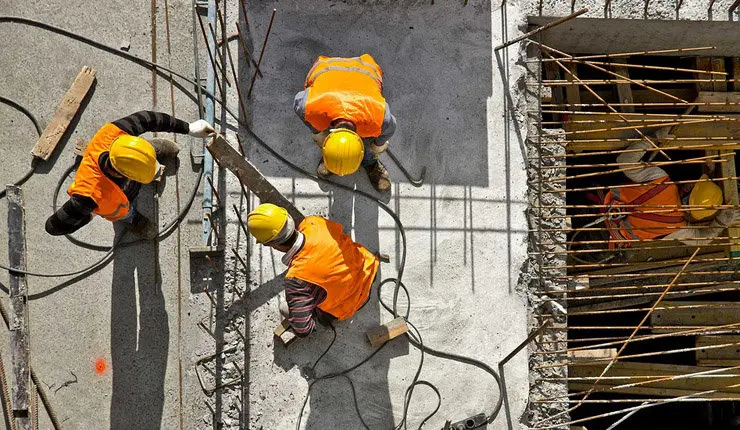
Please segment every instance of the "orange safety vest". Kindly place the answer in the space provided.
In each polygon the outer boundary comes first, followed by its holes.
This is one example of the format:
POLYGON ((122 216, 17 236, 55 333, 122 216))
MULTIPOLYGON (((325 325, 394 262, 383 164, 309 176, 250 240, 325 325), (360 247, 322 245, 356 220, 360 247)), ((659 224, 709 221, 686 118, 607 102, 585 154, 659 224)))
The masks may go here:
POLYGON ((127 196, 114 182, 103 173, 98 163, 99 156, 104 152, 109 150, 113 141, 118 137, 127 133, 111 123, 107 123, 93 137, 86 147, 84 154, 73 181, 67 192, 71 196, 75 194, 91 198, 97 205, 93 212, 111 221, 115 221, 123 217, 128 213, 130 206, 127 196))
POLYGON ((344 119, 353 123, 359 136, 364 138, 380 136, 387 103, 382 95, 382 70, 370 54, 364 54, 359 57, 347 58, 319 56, 307 74, 304 87, 308 91, 305 109, 305 121, 318 131, 326 131, 335 120, 344 119))
MULTIPOLYGON (((676 184, 664 184, 670 179, 667 175, 644 185, 635 187, 619 188, 609 191, 605 197, 604 202, 606 209, 605 222, 612 240, 636 239, 647 240, 663 236, 676 231, 676 228, 666 228, 686 226, 686 222, 682 212, 670 210, 670 206, 679 208, 681 204, 680 195, 676 184), (623 208, 619 207, 629 205, 623 208)), ((629 246, 630 242, 609 242, 610 249, 629 246)))
POLYGON ((319 286, 326 291, 326 299, 317 307, 340 320, 350 318, 366 302, 379 265, 379 259, 363 246, 352 241, 350 237, 343 233, 341 224, 317 216, 309 216, 302 221, 298 228, 305 238, 303 248, 293 257, 285 278, 296 278, 319 286))

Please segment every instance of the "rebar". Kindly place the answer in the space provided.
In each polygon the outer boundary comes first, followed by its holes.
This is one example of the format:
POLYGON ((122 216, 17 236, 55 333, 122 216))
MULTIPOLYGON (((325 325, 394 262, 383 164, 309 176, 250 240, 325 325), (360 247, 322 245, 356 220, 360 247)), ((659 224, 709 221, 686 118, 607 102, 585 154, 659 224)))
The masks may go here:
POLYGON ((255 72, 252 77, 249 90, 248 91, 248 98, 252 98, 251 97, 252 92, 259 68, 261 65, 261 63, 272 27, 274 19, 276 13, 276 9, 273 9, 272 13, 266 34, 257 64, 255 72))

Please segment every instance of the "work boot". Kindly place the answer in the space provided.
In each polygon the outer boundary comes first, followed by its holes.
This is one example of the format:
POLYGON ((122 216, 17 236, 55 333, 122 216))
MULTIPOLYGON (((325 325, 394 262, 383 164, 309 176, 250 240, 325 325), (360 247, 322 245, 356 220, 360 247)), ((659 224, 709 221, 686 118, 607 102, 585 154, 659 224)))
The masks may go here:
POLYGON ((368 175, 369 180, 375 189, 380 192, 386 192, 390 191, 391 187, 391 182, 389 178, 389 174, 383 165, 379 160, 371 166, 364 167, 368 175))
POLYGON ((327 178, 331 177, 333 174, 326 167, 323 160, 319 163, 319 164, 317 168, 317 174, 321 177, 326 179, 327 178))
POLYGON ((137 235, 141 238, 147 240, 154 240, 158 235, 158 229, 156 224, 151 222, 148 218, 138 212, 134 216, 134 217, 130 225, 129 230, 137 235))
POLYGON ((174 142, 168 139, 160 138, 152 138, 147 141, 151 143, 155 150, 157 160, 161 162, 162 161, 167 159, 176 157, 180 151, 180 147, 174 142))

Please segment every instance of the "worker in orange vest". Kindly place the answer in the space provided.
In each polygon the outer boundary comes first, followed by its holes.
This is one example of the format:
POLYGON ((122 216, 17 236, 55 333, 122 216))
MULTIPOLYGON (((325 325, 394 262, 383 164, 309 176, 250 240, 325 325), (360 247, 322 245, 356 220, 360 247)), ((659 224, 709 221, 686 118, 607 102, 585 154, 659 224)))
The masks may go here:
POLYGON ((389 147, 389 140, 395 131, 396 121, 383 95, 383 74, 381 68, 369 54, 348 58, 319 56, 307 74, 303 90, 294 97, 294 111, 312 131, 314 142, 322 149, 322 160, 316 170, 321 177, 328 177, 334 174, 342 176, 355 173, 361 166, 365 169, 374 188, 381 192, 388 192, 392 186, 388 172, 378 158, 389 147))
POLYGON ((723 204, 723 191, 704 174, 693 186, 688 198, 688 211, 682 211, 682 199, 677 186, 671 180, 667 172, 658 166, 650 165, 631 167, 641 161, 647 149, 654 147, 649 143, 642 140, 631 145, 617 157, 618 164, 629 166, 623 173, 634 183, 644 185, 615 188, 609 191, 604 198, 605 212, 604 220, 610 235, 609 247, 613 249, 617 247, 627 247, 635 240, 648 240, 661 237, 680 240, 688 244, 696 245, 707 244, 709 240, 720 235, 722 231, 738 219, 738 210, 734 208, 717 209, 723 204), (684 228, 682 227, 703 225, 703 228, 684 228))
POLYGON ((343 233, 341 224, 316 216, 308 216, 297 226, 287 210, 273 204, 266 203, 260 205, 248 214, 248 230, 257 242, 284 253, 282 261, 288 268, 284 283, 287 309, 280 309, 287 317, 293 330, 300 336, 306 336, 314 330, 316 320, 323 323, 351 318, 368 300, 371 288, 379 266, 378 257, 343 233))
POLYGON ((153 239, 157 234, 157 226, 135 210, 134 200, 143 184, 147 184, 160 178, 164 170, 158 161, 177 156, 179 148, 175 143, 165 139, 154 139, 146 140, 137 136, 146 132, 173 132, 204 138, 216 132, 204 119, 189 123, 160 112, 141 111, 104 125, 93 137, 86 147, 72 184, 67 191, 70 197, 66 203, 47 219, 45 227, 47 232, 52 235, 70 234, 90 222, 93 215, 99 215, 111 221, 123 221, 135 233, 147 239, 153 239))

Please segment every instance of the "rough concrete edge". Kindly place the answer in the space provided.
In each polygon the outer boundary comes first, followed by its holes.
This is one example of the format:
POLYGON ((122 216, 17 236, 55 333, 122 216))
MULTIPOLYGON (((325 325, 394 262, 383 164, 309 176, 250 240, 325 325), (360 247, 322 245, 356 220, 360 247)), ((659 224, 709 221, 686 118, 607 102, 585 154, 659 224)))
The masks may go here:
MULTIPOLYGON (((564 159, 540 159, 542 155, 564 153, 564 147, 556 142, 555 131, 541 130, 539 109, 542 88, 536 86, 541 80, 540 63, 524 61, 540 58, 539 51, 531 44, 528 49, 519 51, 519 62, 526 70, 520 85, 524 87, 521 104, 525 110, 527 131, 525 145, 530 162, 527 172, 528 184, 528 207, 526 216, 528 227, 531 232, 528 236, 528 257, 521 271, 519 286, 526 292, 528 303, 528 326, 534 331, 548 320, 536 315, 543 314, 556 314, 556 318, 551 318, 552 324, 545 332, 528 345, 530 389, 526 409, 519 422, 530 427, 556 416, 555 423, 565 423, 569 422, 568 403, 536 403, 540 400, 566 397, 568 393, 567 381, 541 381, 540 378, 567 376, 567 367, 536 368, 541 365, 552 364, 563 360, 563 356, 558 354, 541 354, 567 348, 567 325, 566 302, 552 299, 562 297, 562 294, 550 295, 548 291, 561 291, 567 289, 568 281, 547 280, 546 276, 565 276, 565 269, 547 270, 542 266, 563 266, 566 260, 562 254, 550 254, 564 249, 565 232, 539 232, 535 230, 565 227, 565 218, 542 220, 542 213, 546 210, 548 215, 565 216, 565 209, 542 209, 541 205, 562 206, 565 202, 564 196, 553 194, 540 194, 543 176, 549 171, 537 172, 542 165, 563 165, 564 159), (553 143, 547 144, 539 137, 541 133, 554 135, 544 139, 553 143), (542 344, 542 340, 553 343, 542 344)), ((568 425, 564 424, 558 428, 568 429, 568 425)))

